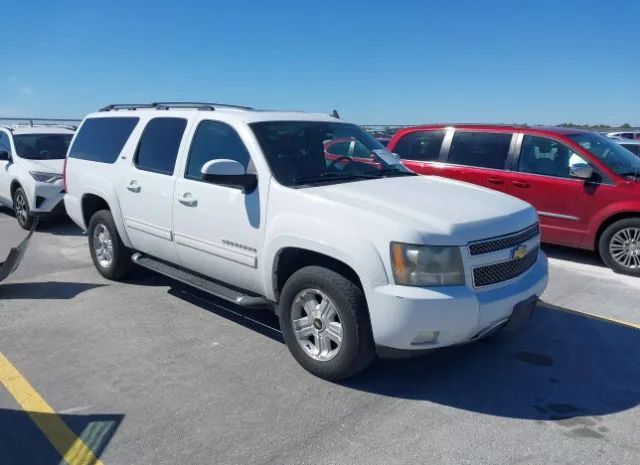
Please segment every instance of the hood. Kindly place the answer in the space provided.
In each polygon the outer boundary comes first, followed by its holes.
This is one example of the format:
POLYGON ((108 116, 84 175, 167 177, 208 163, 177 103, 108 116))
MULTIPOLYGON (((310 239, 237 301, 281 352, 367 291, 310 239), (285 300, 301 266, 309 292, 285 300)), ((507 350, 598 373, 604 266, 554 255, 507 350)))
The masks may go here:
POLYGON ((64 159, 46 160, 39 160, 25 159, 23 158, 22 160, 30 171, 36 171, 59 174, 62 174, 64 165, 64 159))
POLYGON ((384 217, 405 226, 414 228, 424 239, 424 244, 441 245, 464 245, 470 242, 516 232, 534 224, 539 218, 531 205, 514 197, 474 185, 435 176, 416 176, 387 178, 376 180, 367 180, 312 188, 314 196, 384 217))

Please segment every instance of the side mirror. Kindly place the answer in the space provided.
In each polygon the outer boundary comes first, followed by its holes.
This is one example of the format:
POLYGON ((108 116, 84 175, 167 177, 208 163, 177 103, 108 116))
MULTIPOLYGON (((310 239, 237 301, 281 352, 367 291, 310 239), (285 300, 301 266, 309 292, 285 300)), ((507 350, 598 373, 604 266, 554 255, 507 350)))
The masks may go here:
POLYGON ((592 167, 589 164, 581 163, 570 167, 569 175, 572 177, 583 179, 587 180, 592 179, 594 172, 592 167))
POLYGON ((257 175, 252 173, 247 173, 243 165, 236 161, 227 159, 216 159, 208 162, 203 165, 201 172, 203 181, 214 184, 228 187, 241 189, 243 193, 251 193, 257 186, 257 175))
POLYGON ((10 156, 8 152, 9 151, 3 150, 1 151, 0 152, 0 161, 8 161, 10 160, 10 156))

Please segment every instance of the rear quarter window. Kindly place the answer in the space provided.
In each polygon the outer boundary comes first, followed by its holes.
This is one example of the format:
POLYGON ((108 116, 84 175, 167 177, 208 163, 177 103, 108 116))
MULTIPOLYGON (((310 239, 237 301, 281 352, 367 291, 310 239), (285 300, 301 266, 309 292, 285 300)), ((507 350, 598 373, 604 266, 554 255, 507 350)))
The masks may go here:
POLYGON ((69 157, 91 161, 110 164, 114 163, 139 120, 137 117, 110 117, 106 118, 91 118, 84 121, 69 151, 69 157))

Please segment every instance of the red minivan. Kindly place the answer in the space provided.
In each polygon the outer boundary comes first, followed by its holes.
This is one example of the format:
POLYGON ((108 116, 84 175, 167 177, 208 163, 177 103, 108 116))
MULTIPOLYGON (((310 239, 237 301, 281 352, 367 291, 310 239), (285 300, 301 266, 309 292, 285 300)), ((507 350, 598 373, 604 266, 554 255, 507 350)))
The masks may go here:
POLYGON ((400 130, 389 143, 389 150, 399 155, 405 165, 420 174, 442 176, 472 183, 513 195, 532 204, 539 213, 543 242, 597 251, 605 263, 615 271, 640 277, 640 159, 605 136, 583 130, 551 127, 538 127, 490 125, 453 124, 417 126, 400 130))

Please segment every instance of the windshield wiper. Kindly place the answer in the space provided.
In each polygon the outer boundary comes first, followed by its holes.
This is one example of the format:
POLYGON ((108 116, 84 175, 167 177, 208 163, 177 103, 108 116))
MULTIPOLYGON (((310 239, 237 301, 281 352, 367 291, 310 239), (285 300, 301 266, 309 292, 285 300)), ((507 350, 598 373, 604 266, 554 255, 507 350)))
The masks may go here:
POLYGON ((320 182, 328 182, 344 180, 363 179, 375 179, 378 177, 366 174, 352 174, 344 175, 329 173, 325 173, 320 175, 303 177, 294 178, 293 182, 297 184, 299 183, 320 182))

